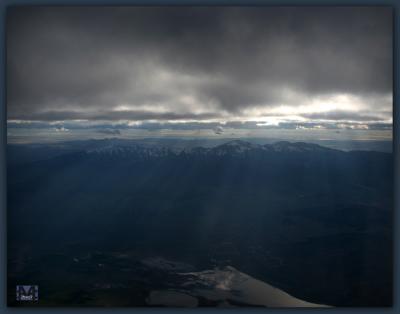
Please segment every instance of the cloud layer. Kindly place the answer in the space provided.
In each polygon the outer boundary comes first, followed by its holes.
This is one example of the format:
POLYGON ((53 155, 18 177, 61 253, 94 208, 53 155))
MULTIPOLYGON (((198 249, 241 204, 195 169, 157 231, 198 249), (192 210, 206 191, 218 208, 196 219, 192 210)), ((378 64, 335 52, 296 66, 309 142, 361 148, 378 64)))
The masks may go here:
POLYGON ((392 10, 387 7, 236 7, 168 7, 15 7, 10 9, 7 21, 7 89, 8 119, 16 121, 45 121, 49 122, 78 120, 135 123, 211 123, 216 134, 222 134, 222 129, 214 129, 223 123, 252 121, 276 126, 285 123, 362 123, 367 124, 392 123, 392 10))

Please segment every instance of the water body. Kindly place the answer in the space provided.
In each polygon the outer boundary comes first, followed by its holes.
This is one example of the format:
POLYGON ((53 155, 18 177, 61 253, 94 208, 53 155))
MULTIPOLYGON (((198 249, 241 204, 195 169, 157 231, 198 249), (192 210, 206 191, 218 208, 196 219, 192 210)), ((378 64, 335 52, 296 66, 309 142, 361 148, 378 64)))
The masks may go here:
POLYGON ((217 306, 226 306, 243 305, 269 307, 328 307, 325 305, 312 303, 304 301, 293 296, 264 282, 259 280, 239 271, 233 267, 228 266, 221 269, 217 268, 212 270, 208 270, 197 272, 180 273, 179 275, 186 279, 177 290, 161 290, 152 291, 147 300, 148 305, 184 307, 194 307, 198 305, 197 297, 218 303, 217 306))

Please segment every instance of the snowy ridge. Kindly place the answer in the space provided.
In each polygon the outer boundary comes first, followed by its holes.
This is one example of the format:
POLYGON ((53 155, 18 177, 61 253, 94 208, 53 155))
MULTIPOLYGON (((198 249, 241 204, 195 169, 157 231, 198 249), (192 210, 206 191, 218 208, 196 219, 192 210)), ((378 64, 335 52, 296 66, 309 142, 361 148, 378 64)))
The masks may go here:
POLYGON ((333 152, 337 150, 324 147, 314 144, 299 142, 294 143, 282 141, 271 144, 260 145, 240 140, 233 140, 214 147, 198 147, 186 148, 179 150, 175 150, 165 146, 148 146, 136 144, 126 145, 120 142, 113 143, 108 142, 104 144, 85 150, 85 154, 105 157, 122 158, 129 158, 133 156, 147 159, 152 158, 157 158, 169 156, 230 156, 258 153, 272 152, 299 153, 322 152, 333 152))
POLYGON ((89 155, 105 156, 114 157, 129 157, 135 155, 142 157, 150 158, 157 157, 163 157, 173 153, 168 148, 162 147, 150 147, 138 145, 126 146, 118 144, 111 144, 104 146, 86 150, 85 153, 89 155))

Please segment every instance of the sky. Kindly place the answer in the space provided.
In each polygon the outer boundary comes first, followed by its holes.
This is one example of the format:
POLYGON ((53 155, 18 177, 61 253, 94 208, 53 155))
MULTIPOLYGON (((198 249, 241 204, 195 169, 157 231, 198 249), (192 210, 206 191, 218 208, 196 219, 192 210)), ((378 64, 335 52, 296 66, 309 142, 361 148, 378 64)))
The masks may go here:
POLYGON ((12 7, 7 12, 7 111, 9 139, 33 137, 111 137, 194 136, 226 137, 267 136, 273 133, 294 134, 301 138, 308 135, 352 138, 355 134, 365 140, 377 138, 391 139, 392 133, 393 60, 392 49, 392 10, 388 7, 12 7))

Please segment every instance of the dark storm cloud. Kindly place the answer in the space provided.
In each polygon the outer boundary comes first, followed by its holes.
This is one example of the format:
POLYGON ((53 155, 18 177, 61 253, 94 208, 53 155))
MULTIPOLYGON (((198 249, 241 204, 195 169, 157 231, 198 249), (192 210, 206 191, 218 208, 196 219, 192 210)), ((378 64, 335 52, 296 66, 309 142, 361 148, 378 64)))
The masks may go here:
MULTIPOLYGON (((220 118, 224 114, 240 116, 246 108, 302 104, 314 96, 344 93, 367 99, 372 95, 378 99, 392 93, 392 10, 385 7, 312 7, 292 8, 288 7, 250 8, 201 8, 67 7, 14 7, 9 10, 7 29, 7 98, 9 119, 42 120, 48 121, 77 119, 100 120, 176 120, 220 118), (115 111, 116 106, 128 106, 129 110, 115 111)), ((379 102, 370 105, 369 110, 379 109, 383 105, 379 102)))

